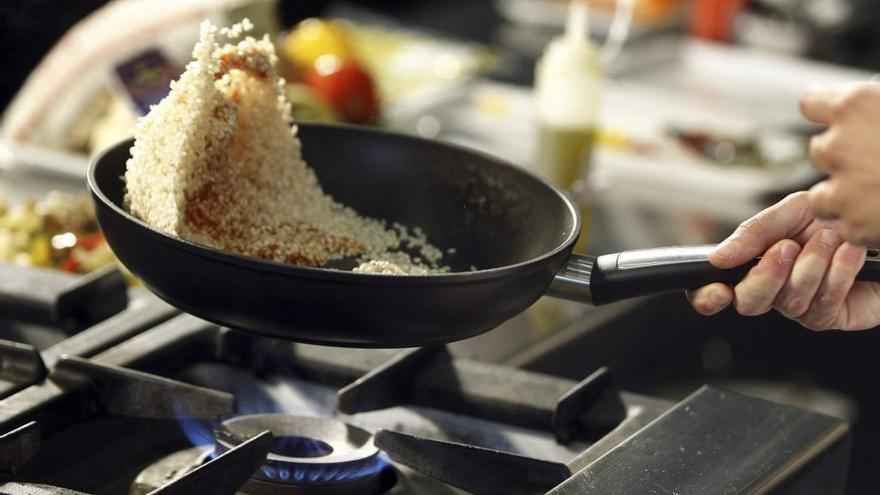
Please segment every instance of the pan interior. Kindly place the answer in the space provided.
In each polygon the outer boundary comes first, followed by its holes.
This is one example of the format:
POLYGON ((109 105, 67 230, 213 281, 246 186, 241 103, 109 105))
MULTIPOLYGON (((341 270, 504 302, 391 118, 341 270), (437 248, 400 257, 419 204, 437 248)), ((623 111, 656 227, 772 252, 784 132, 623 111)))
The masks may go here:
MULTIPOLYGON (((426 233, 429 242, 448 253, 444 255, 444 263, 455 272, 494 268, 524 262, 545 254, 570 241, 577 222, 573 210, 557 191, 519 169, 487 156, 437 142, 384 132, 352 127, 302 124, 298 127, 304 158, 315 170, 325 191, 336 200, 353 208, 362 215, 419 228, 426 233)), ((95 172, 96 184, 111 202, 122 208, 123 190, 122 176, 130 147, 130 142, 114 149, 95 172)), ((351 259, 332 264, 337 268, 351 268, 351 259)))

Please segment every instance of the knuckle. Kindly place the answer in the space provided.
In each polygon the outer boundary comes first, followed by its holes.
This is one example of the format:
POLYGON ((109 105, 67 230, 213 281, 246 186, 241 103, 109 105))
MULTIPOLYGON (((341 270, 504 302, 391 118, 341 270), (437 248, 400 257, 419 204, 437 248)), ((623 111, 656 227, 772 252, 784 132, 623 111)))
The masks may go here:
POLYGON ((829 165, 837 164, 843 158, 841 146, 839 140, 833 135, 822 135, 811 138, 810 145, 810 155, 816 160, 829 165))
POLYGON ((814 215, 820 218, 837 218, 836 205, 840 205, 840 201, 837 197, 836 188, 826 180, 813 187, 808 191, 809 195, 809 206, 814 215))
POLYGON ((823 253, 823 257, 833 253, 838 248, 842 242, 838 234, 834 231, 830 229, 821 229, 816 235, 818 239, 818 247, 825 251, 831 251, 832 253, 823 253))
POLYGON ((736 308, 739 313, 745 316, 756 316, 764 313, 770 308, 766 301, 768 299, 766 291, 753 289, 747 290, 737 290, 736 308))
POLYGON ((833 309, 837 304, 839 299, 837 293, 830 291, 824 292, 817 295, 813 302, 813 305, 815 309, 821 312, 829 311, 833 309))
POLYGON ((807 301, 804 298, 796 297, 797 296, 784 299, 777 304, 779 311, 788 316, 794 318, 799 318, 807 312, 809 305, 807 301))
POLYGON ((800 285, 804 287, 815 287, 819 286, 823 279, 824 274, 820 275, 813 273, 807 273, 803 274, 800 280, 800 285))
POLYGON ((844 117, 850 113, 860 105, 866 96, 865 88, 863 86, 859 86, 847 91, 832 107, 832 114, 834 118, 840 118, 844 117))
POLYGON ((737 290, 736 297, 734 302, 734 306, 737 312, 743 315, 748 316, 750 312, 751 308, 750 303, 742 299, 741 295, 737 290))
POLYGON ((820 285, 825 277, 825 272, 809 272, 803 274, 800 282, 803 287, 809 287, 814 289, 820 285))
POLYGON ((742 315, 747 316, 752 316, 754 309, 754 305, 752 301, 752 297, 748 294, 736 287, 735 292, 736 297, 735 298, 734 304, 736 311, 742 315))

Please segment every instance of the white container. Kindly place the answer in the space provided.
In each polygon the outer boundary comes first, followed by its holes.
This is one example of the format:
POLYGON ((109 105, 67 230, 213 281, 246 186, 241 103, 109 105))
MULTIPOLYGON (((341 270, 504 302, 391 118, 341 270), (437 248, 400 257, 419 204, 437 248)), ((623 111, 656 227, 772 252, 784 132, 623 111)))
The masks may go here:
POLYGON ((535 166, 535 170, 545 178, 564 188, 569 188, 582 173, 582 167, 589 162, 596 131, 600 105, 600 92, 604 77, 599 52, 589 41, 586 3, 574 0, 571 5, 565 34, 553 40, 547 47, 536 67, 535 97, 538 128, 538 139, 535 166))

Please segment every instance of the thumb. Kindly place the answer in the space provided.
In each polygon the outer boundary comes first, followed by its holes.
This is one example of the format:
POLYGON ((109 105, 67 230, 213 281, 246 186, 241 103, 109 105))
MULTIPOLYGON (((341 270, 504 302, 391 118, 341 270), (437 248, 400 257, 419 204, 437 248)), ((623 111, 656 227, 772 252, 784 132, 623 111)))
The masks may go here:
POLYGON ((743 264, 763 254, 767 249, 780 240, 793 237, 811 223, 815 218, 811 212, 807 199, 807 193, 802 191, 790 195, 778 203, 768 208, 742 223, 735 232, 717 246, 709 256, 710 263, 719 268, 732 268, 743 264))

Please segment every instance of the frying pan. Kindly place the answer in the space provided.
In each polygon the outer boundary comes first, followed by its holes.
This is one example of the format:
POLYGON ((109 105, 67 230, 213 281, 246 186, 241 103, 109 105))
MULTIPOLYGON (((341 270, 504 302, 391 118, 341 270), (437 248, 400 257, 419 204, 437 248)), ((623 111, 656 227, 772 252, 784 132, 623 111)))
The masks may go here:
MULTIPOLYGON (((91 164, 88 179, 100 226, 117 257, 157 295, 182 310, 218 324, 285 339, 327 345, 367 347, 408 347, 443 343, 471 337, 491 329, 524 310, 545 294, 597 305, 653 293, 694 288, 714 281, 737 282, 754 263, 731 270, 718 270, 706 261, 712 246, 693 246, 631 251, 594 257, 570 253, 581 229, 577 209, 560 190, 514 166, 478 152, 435 141, 360 127, 301 124, 298 128, 305 160, 314 168, 326 192, 363 215, 422 229, 433 244, 443 249, 455 248, 443 260, 454 272, 440 275, 406 276, 367 274, 329 268, 309 268, 267 261, 227 253, 162 233, 129 214, 123 207, 123 176, 132 141, 124 141, 98 155, 91 164)), ((863 279, 880 280, 880 261, 872 258, 860 274, 863 279)))

